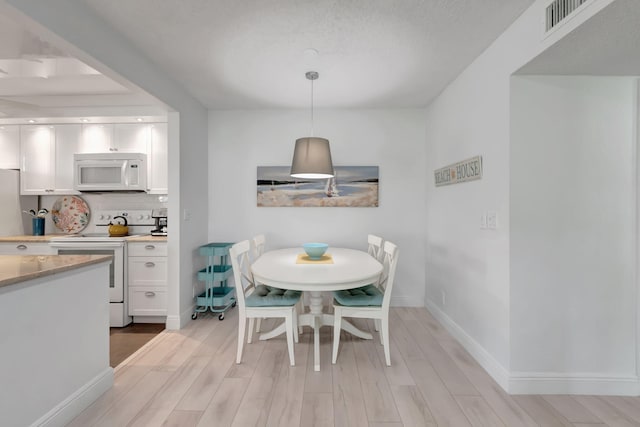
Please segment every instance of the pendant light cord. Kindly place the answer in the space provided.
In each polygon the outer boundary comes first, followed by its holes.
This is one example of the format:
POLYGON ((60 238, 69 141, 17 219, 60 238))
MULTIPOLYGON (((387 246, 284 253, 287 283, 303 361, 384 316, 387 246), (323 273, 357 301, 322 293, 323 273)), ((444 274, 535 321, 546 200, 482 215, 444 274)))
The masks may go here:
POLYGON ((311 135, 309 136, 313 137, 314 135, 314 97, 313 99, 314 90, 313 92, 314 79, 311 79, 311 135))

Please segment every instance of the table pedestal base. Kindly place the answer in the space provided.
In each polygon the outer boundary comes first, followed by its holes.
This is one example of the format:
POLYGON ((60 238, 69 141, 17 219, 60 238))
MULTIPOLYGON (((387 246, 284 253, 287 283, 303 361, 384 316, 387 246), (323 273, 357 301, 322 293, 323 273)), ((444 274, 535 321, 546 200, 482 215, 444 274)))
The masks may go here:
MULTIPOLYGON (((298 322, 298 326, 310 326, 314 331, 314 371, 320 371, 319 338, 320 328, 323 326, 334 326, 334 317, 332 314, 322 313, 322 292, 316 291, 310 291, 310 312, 299 315, 298 322)), ((343 318, 341 324, 342 329, 362 339, 372 339, 372 335, 357 328, 352 324, 343 318)), ((266 340, 280 335, 286 331, 284 321, 282 324, 270 331, 260 335, 260 340, 266 340)))

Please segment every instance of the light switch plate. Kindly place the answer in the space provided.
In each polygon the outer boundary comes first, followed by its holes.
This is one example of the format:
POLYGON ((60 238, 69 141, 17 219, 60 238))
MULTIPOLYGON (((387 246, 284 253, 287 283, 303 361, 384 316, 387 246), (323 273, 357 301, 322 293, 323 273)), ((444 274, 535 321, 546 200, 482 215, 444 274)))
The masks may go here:
POLYGON ((492 229, 497 229, 497 212, 495 211, 488 211, 486 216, 487 228, 492 229))
POLYGON ((480 229, 486 229, 487 227, 487 218, 486 214, 482 213, 480 220, 480 229))

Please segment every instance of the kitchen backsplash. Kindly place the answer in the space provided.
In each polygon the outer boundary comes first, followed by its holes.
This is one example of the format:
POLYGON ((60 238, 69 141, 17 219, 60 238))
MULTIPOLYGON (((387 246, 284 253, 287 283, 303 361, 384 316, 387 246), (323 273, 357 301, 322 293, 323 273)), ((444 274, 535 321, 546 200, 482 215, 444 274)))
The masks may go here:
MULTIPOLYGON (((167 203, 158 201, 160 196, 141 193, 83 193, 78 196, 83 198, 87 203, 91 212, 98 210, 118 210, 122 209, 133 210, 141 210, 167 207, 167 203)), ((50 211, 52 206, 58 198, 64 196, 57 195, 53 196, 40 196, 39 208, 45 208, 50 211)), ((45 229, 45 234, 56 234, 62 232, 55 227, 50 214, 46 216, 45 229)), ((93 225, 94 221, 93 215, 91 216, 89 225, 93 225)))

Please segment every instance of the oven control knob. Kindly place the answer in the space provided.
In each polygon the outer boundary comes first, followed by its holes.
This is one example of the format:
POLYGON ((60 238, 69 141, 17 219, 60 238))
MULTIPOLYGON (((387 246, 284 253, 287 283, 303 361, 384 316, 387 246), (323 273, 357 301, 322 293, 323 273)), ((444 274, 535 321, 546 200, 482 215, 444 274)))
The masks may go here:
POLYGON ((111 215, 107 214, 105 216, 106 221, 107 219, 108 221, 111 217, 111 215))
POLYGON ((104 219, 104 215, 99 215, 99 219, 102 220, 104 219))
POLYGON ((148 220, 149 219, 151 219, 151 216, 147 214, 145 218, 148 220))
POLYGON ((142 215, 138 215, 137 219, 140 220, 141 220, 145 217, 142 215))

